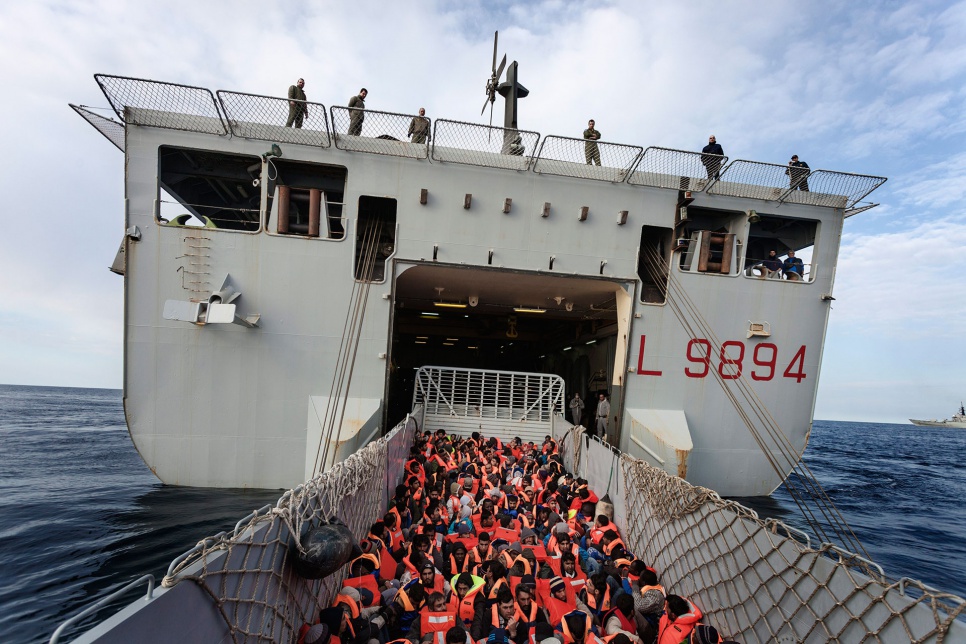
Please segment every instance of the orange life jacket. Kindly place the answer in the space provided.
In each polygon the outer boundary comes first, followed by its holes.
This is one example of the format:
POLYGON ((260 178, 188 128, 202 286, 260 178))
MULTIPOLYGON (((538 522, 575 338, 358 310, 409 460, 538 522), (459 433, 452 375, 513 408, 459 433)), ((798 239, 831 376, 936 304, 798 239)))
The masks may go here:
POLYGON ((659 622, 657 644, 679 644, 689 637, 695 626, 702 617, 701 611, 692 603, 688 600, 691 611, 687 614, 679 616, 672 622, 666 611, 661 617, 659 622))
POLYGON ((381 601, 381 596, 377 581, 372 574, 366 574, 361 577, 347 578, 343 581, 343 586, 353 587, 358 589, 363 588, 372 593, 373 597, 373 601, 371 605, 378 605, 381 601))
POLYGON ((468 626, 472 624, 475 613, 475 597, 484 588, 483 584, 470 590, 463 599, 460 599, 455 591, 452 594, 448 607, 448 611, 454 613, 458 619, 462 621, 464 625, 468 626))
POLYGON ((518 629, 521 627, 526 629, 527 637, 530 642, 534 642, 535 626, 540 609, 534 598, 531 598, 530 614, 527 615, 523 613, 518 603, 515 602, 515 613, 512 619, 518 622, 518 629))
POLYGON ((420 612, 420 633, 425 636, 430 633, 445 632, 456 625, 456 615, 450 611, 438 612, 431 612, 427 608, 423 608, 420 612))
POLYGON ((614 548, 619 545, 626 551, 628 551, 622 539, 619 536, 618 539, 613 540, 608 544, 603 546, 602 550, 605 555, 609 557, 614 548))
POLYGON ((602 599, 600 607, 597 606, 597 601, 596 596, 589 586, 586 589, 586 600, 585 605, 597 614, 603 613, 611 608, 610 597, 610 588, 608 584, 602 599))
MULTIPOLYGON (((591 642, 595 642, 594 635, 591 630, 593 625, 592 618, 588 615, 580 611, 570 611, 576 612, 584 616, 585 620, 585 626, 583 643, 587 644, 591 642)), ((563 644, 578 644, 571 632, 568 624, 565 618, 568 615, 564 615, 561 619, 561 628, 563 635, 563 644)))
POLYGON ((498 578, 494 583, 490 590, 487 594, 487 599, 491 600, 495 600, 500 589, 508 586, 507 580, 504 578, 498 578))

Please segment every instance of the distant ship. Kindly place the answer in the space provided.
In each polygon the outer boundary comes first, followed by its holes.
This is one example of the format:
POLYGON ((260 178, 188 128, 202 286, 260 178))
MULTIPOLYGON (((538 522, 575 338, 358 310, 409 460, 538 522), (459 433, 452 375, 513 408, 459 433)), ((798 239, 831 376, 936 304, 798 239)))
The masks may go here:
POLYGON ((959 411, 949 419, 939 420, 927 420, 909 419, 913 424, 918 426, 935 427, 944 427, 966 429, 966 409, 961 401, 959 411))

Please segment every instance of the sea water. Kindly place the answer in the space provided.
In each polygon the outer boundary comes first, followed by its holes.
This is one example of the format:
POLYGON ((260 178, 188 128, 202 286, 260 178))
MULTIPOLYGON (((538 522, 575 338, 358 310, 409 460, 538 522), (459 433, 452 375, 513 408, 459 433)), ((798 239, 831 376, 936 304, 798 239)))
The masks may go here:
MULTIPOLYGON (((277 499, 282 492, 187 488, 161 485, 137 454, 125 427, 120 390, 0 386, 0 641, 45 642, 60 623, 111 591, 149 572, 160 581, 172 559, 193 547, 202 538, 230 528, 245 514, 277 499)), ((966 517, 961 500, 966 494, 966 431, 897 425, 816 421, 804 460, 855 531, 863 545, 891 578, 912 577, 945 591, 966 596, 966 517)), ((772 516, 810 532, 790 496, 781 488, 771 498, 741 499, 764 517, 772 516)), ((114 603, 108 613, 144 594, 144 585, 114 603)))

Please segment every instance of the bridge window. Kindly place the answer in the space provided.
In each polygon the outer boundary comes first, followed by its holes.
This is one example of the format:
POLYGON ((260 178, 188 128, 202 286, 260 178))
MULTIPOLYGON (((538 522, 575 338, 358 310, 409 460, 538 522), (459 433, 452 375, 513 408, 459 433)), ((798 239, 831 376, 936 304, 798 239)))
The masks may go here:
POLYGON ((818 235, 819 221, 813 220, 757 214, 754 221, 750 221, 746 256, 744 260, 744 275, 751 278, 781 280, 793 282, 812 282, 815 278, 818 268, 815 262, 815 242, 818 235), (776 261, 788 266, 773 270, 776 261), (770 261, 770 252, 774 250, 776 259, 770 261), (786 262, 790 257, 790 253, 794 254, 794 259, 790 262, 786 262))
POLYGON ((252 168, 260 168, 260 157, 164 146, 159 147, 159 207, 156 216, 160 222, 169 225, 204 226, 208 228, 255 232, 259 230, 260 189, 253 184, 252 168))

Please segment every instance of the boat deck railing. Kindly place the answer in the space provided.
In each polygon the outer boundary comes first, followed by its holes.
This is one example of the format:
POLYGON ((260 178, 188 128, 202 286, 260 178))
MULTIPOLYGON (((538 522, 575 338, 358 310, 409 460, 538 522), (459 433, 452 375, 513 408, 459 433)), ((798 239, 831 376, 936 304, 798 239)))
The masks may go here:
MULTIPOLYGON (((309 112, 299 127, 287 127, 290 99, 220 90, 216 94, 206 88, 115 75, 95 74, 95 78, 114 111, 125 125, 163 128, 326 148, 334 141, 337 148, 348 151, 456 163, 635 185, 782 202, 853 210, 860 201, 887 180, 883 177, 817 169, 791 183, 783 165, 742 160, 728 162, 728 157, 659 147, 599 141, 594 142, 601 166, 587 164, 587 140, 518 130, 428 117, 432 133, 425 142, 410 142, 409 127, 416 115, 365 109, 361 131, 350 133, 354 109, 333 105, 328 112, 322 103, 298 101, 309 112)), ((111 120, 104 122, 86 119, 105 136, 119 124, 111 120)))

